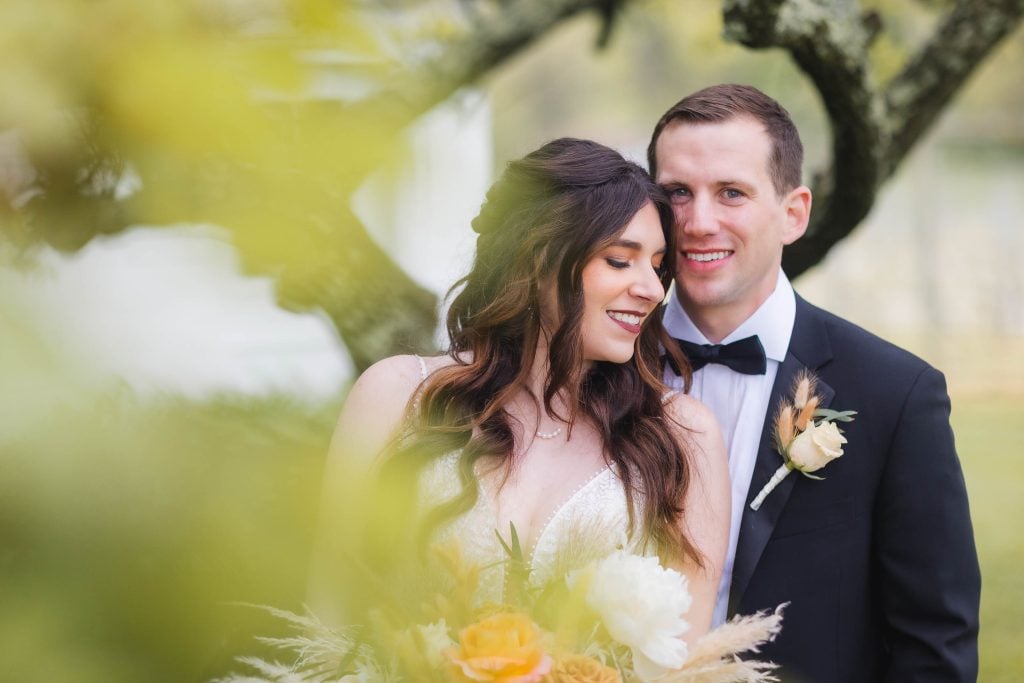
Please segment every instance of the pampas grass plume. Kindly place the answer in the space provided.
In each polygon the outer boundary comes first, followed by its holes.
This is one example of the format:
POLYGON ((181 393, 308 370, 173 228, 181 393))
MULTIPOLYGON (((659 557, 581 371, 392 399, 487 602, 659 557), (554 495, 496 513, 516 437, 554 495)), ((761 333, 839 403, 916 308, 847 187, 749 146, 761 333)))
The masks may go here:
POLYGON ((819 397, 815 395, 808 400, 807 401, 796 419, 796 428, 800 431, 804 431, 806 428, 808 423, 812 418, 819 404, 819 397))
POLYGON ((778 666, 773 663, 760 661, 744 661, 737 656, 745 652, 757 653, 762 645, 774 639, 782 628, 782 611, 785 605, 781 605, 772 612, 759 612, 753 615, 739 616, 706 634, 691 647, 689 658, 680 670, 672 672, 663 679, 667 683, 765 683, 779 680, 770 673, 778 666))
POLYGON ((793 407, 789 405, 785 405, 780 411, 776 421, 776 428, 780 447, 785 450, 795 436, 795 427, 794 422, 793 407))

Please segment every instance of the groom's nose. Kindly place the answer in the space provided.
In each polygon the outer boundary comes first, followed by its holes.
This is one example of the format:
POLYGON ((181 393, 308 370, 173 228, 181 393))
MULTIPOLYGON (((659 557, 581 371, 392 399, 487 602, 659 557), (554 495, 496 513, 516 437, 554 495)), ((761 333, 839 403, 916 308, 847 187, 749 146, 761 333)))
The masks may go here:
POLYGON ((691 201, 681 207, 677 218, 682 235, 690 237, 702 237, 715 234, 719 230, 712 199, 696 195, 691 201))

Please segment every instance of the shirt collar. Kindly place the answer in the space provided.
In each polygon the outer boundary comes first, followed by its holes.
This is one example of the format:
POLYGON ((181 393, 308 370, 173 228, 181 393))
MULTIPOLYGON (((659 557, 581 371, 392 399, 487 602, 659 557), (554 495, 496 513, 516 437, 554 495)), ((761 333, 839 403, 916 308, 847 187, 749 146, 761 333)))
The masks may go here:
MULTIPOLYGON (((795 320, 796 303, 794 290, 780 267, 775 289, 762 305, 721 342, 725 344, 754 335, 758 336, 765 350, 767 358, 779 362, 784 360, 789 344, 795 320)), ((711 343, 695 325, 683 308, 678 298, 676 287, 673 285, 668 296, 663 322, 665 328, 672 337, 696 343, 705 344, 711 343)))

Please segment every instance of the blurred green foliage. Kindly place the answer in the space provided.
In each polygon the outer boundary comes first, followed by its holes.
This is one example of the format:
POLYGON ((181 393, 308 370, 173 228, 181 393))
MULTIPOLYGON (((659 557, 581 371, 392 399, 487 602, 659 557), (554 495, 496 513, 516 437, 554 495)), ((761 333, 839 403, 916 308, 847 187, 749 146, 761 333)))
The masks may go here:
POLYGON ((31 322, 0 300, 5 342, 0 349, 0 638, 4 645, 0 681, 202 681, 229 670, 233 656, 253 649, 251 634, 268 629, 265 616, 232 603, 239 601, 298 607, 304 597, 324 459, 338 404, 310 406, 279 398, 252 399, 227 396, 196 404, 173 396, 140 401, 128 391, 95 386, 69 370, 69 362, 29 333, 31 322))
POLYGON ((98 233, 116 231, 133 224, 163 225, 183 221, 215 223, 229 230, 246 263, 260 270, 287 269, 293 278, 312 277, 322 258, 325 223, 333 230, 346 228, 337 221, 355 187, 390 154, 396 131, 381 112, 346 106, 366 80, 393 67, 354 0, 284 0, 277 2, 178 0, 106 0, 86 4, 64 0, 7 0, 0 9, 0 131, 16 130, 20 150, 31 163, 42 191, 3 225, 6 238, 25 245, 44 240, 62 249, 76 249, 98 233), (348 82, 331 69, 351 65, 348 82), (326 90, 318 85, 332 77, 341 84, 326 90))
POLYGON ((174 401, 142 407, 123 397, 98 410, 62 410, 61 428, 3 448, 3 598, 0 637, 6 643, 0 678, 13 681, 196 681, 223 671, 233 656, 254 650, 247 637, 259 631, 259 615, 233 604, 236 600, 297 607, 303 599, 328 421, 279 401, 215 402, 199 408, 174 401), (285 425, 291 433, 266 429, 267 424, 285 425))
MULTIPOLYGON (((0 292, 0 644, 0 680, 24 682, 198 681, 224 675, 238 654, 259 654, 252 636, 273 631, 273 619, 236 603, 261 603, 298 611, 305 595, 325 454, 339 404, 307 405, 280 398, 221 397, 197 403, 170 396, 142 401, 126 389, 111 389, 61 350, 75 341, 54 339, 0 292)), ((396 132, 386 120, 354 114, 334 102, 302 103, 319 76, 315 53, 332 48, 366 70, 386 71, 388 59, 357 16, 355 0, 288 0, 254 3, 198 0, 3 0, 0 17, 0 131, 16 128, 25 151, 56 194, 67 176, 78 193, 81 168, 96 170, 97 192, 113 192, 126 173, 142 177, 143 189, 123 207, 132 221, 159 224, 184 220, 215 221, 231 231, 247 262, 314 274, 323 264, 321 221, 346 205, 355 184, 393 150, 396 132)), ((514 140, 499 131, 497 159, 506 160, 557 134, 591 135, 615 145, 624 130, 645 140, 646 126, 681 93, 714 80, 747 80, 751 72, 788 88, 798 116, 815 105, 804 81, 778 53, 739 60, 743 49, 720 42, 717 4, 654 2, 649 14, 628 11, 622 20, 648 27, 596 57, 589 51, 594 26, 577 22, 563 29, 580 40, 548 41, 499 74, 492 84, 497 129, 518 131, 514 140), (547 70, 550 80, 538 82, 530 65, 547 70), (585 124, 577 113, 585 107, 594 116, 585 124), (695 66, 684 74, 672 70, 680 63, 695 66), (562 65, 548 68, 544 56, 562 65)), ((1014 522, 1024 514, 1024 473, 1015 459, 1024 445, 1024 396, 954 400, 954 421, 972 500, 984 578, 981 680, 1014 681, 1024 664, 1016 639, 1024 604, 1018 573, 1021 555, 1014 522)), ((68 200, 28 224, 4 223, 6 234, 32 242, 43 230, 65 247, 102 228, 82 204, 68 200)), ((1017 69, 988 70, 992 77, 973 88, 976 112, 1020 110, 988 104, 1019 101, 1024 90, 1007 86, 1017 69)), ((882 61, 902 58, 907 46, 882 43, 875 50, 882 61)), ((1019 39, 1003 53, 1020 56, 1019 39)))

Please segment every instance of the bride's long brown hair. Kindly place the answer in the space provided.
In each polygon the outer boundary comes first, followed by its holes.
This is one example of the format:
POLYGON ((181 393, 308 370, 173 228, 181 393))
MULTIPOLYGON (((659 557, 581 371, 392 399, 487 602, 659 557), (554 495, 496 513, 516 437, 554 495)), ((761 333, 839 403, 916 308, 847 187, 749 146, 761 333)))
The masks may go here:
POLYGON ((636 529, 633 507, 640 502, 643 540, 653 540, 662 556, 701 558, 680 524, 681 503, 690 481, 689 456, 673 436, 663 404, 666 388, 660 378, 662 349, 667 347, 689 383, 689 364, 677 353, 662 325, 660 309, 651 314, 636 341, 634 357, 626 363, 596 362, 587 367, 582 356, 581 318, 584 302, 581 274, 586 263, 618 237, 635 214, 649 202, 657 209, 667 247, 661 271, 662 286, 668 287, 674 270, 673 212, 667 197, 642 168, 613 150, 592 141, 561 138, 510 164, 492 188, 472 226, 478 237, 473 270, 451 289, 455 294, 446 319, 452 363, 430 374, 410 406, 409 425, 382 468, 382 475, 410 486, 424 466, 433 459, 458 450, 462 494, 426 515, 424 532, 472 507, 479 494, 474 465, 483 456, 496 456, 506 463, 506 474, 515 466, 516 440, 523 431, 504 407, 526 388, 542 334, 541 303, 553 287, 556 301, 555 326, 547 340, 547 373, 542 396, 533 398, 550 414, 558 415, 552 399, 559 394, 569 414, 560 416, 572 425, 584 420, 598 428, 606 460, 615 464, 629 502, 631 529, 636 529))

